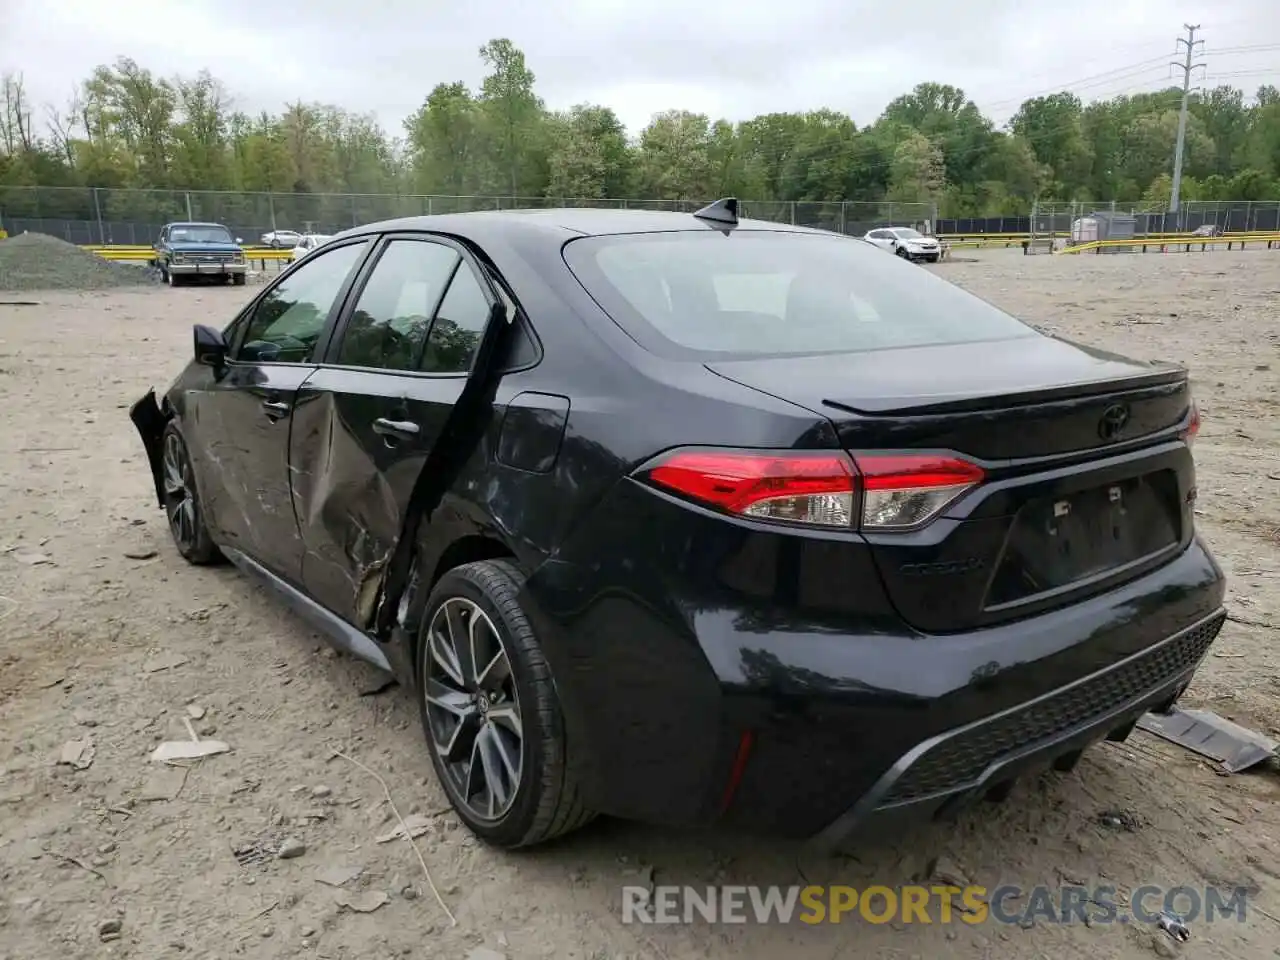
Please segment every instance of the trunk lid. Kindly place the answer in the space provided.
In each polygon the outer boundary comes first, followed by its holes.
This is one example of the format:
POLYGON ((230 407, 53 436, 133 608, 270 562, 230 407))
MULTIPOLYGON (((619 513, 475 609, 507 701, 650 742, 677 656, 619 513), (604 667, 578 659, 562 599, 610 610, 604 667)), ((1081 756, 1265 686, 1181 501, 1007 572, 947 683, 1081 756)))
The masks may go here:
POLYGON ((951 451, 986 470, 985 482, 961 496, 924 528, 906 532, 863 533, 893 603, 906 621, 924 632, 953 632, 1026 616, 1103 591, 1173 558, 1192 536, 1195 477, 1189 449, 1177 434, 1189 415, 1192 397, 1184 368, 1143 363, 1052 338, 1039 336, 1000 341, 831 355, 708 362, 713 373, 820 413, 829 419, 846 451, 951 451))

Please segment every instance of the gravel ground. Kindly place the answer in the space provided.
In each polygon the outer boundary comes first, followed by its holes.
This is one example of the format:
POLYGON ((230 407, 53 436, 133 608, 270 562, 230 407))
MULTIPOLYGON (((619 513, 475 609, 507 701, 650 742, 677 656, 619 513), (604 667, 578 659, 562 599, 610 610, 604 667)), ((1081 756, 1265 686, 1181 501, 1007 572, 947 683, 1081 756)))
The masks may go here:
POLYGON ((26 233, 0 241, 0 293, 12 291, 77 290, 93 290, 151 285, 157 282, 154 272, 140 264, 111 262, 55 237, 37 233, 26 233))
MULTIPOLYGON (((159 289, 92 294, 40 293, 40 307, 0 307, 0 681, 0 953, 8 958, 139 957, 386 958, 398 956, 511 958, 732 957, 740 960, 883 958, 1123 958, 1177 955, 1234 960, 1274 958, 1280 930, 1280 775, 1270 769, 1224 779, 1198 758, 1139 733, 1126 744, 1095 748, 1073 774, 1026 781, 1003 806, 984 806, 953 826, 930 826, 829 859, 807 858, 792 844, 712 833, 687 833, 605 821, 548 849, 506 856, 477 845, 448 812, 422 745, 415 707, 404 690, 379 692, 366 668, 334 653, 263 591, 231 570, 185 566, 169 541, 125 407, 152 384, 166 385, 190 353, 190 323, 228 319, 248 292, 234 288, 159 289), (935 855, 950 873, 984 884, 1112 884, 1124 893, 1142 884, 1245 886, 1252 892, 1247 922, 1192 923, 1192 940, 1182 947, 1145 924, 912 925, 638 926, 621 923, 621 886, 643 882, 704 884, 903 883, 935 855), (160 740, 186 738, 185 720, 232 751, 161 779, 147 757, 160 740), (418 843, 456 927, 437 904, 409 844, 376 840, 395 823, 379 781, 333 751, 356 758, 385 781, 401 813, 427 819, 418 843), (356 875, 339 888, 320 881, 340 868, 356 875), (57 762, 67 741, 84 770, 57 762), (272 856, 287 839, 295 858, 272 856)), ((1206 419, 1198 445, 1201 526, 1231 576, 1230 621, 1189 697, 1269 734, 1279 734, 1280 524, 1280 333, 1273 319, 1280 292, 1280 253, 1045 257, 990 252, 933 269, 1028 319, 1078 339, 1145 358, 1174 358, 1190 363, 1206 419)))

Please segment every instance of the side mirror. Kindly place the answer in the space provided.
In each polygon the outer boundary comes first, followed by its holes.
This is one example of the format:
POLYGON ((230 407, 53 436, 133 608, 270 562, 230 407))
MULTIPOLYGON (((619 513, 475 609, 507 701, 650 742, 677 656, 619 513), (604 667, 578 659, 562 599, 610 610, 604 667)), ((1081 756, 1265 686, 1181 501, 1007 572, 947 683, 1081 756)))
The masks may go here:
POLYGON ((228 345, 221 332, 211 327, 204 325, 195 325, 193 333, 194 337, 194 356, 197 363, 212 367, 216 370, 220 370, 225 366, 228 352, 228 345))
POLYGON ((236 244, 243 244, 243 239, 239 237, 235 238, 235 240, 236 244))

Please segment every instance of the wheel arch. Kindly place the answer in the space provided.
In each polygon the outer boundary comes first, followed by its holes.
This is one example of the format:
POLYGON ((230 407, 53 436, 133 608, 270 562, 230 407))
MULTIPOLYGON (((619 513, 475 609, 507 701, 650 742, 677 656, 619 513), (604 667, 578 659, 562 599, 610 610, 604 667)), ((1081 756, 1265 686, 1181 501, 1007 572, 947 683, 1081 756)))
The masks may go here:
POLYGON ((419 537, 408 583, 400 598, 399 630, 403 631, 404 645, 402 655, 412 671, 417 671, 416 637, 426 610, 427 601, 438 582, 450 571, 469 563, 491 560, 506 560, 523 569, 516 552, 504 539, 492 532, 473 528, 457 529, 447 541, 439 535, 443 532, 429 525, 419 537))

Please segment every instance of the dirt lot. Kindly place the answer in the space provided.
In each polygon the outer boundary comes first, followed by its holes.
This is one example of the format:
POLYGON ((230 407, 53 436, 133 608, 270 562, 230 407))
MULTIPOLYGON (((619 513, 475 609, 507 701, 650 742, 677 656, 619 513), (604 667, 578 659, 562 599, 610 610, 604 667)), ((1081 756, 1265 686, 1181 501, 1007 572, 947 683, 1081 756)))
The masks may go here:
MULTIPOLYGON (((40 306, 0 306, 0 954, 6 957, 466 957, 480 946, 507 958, 726 957, 755 960, 855 957, 1035 958, 1186 956, 1254 960, 1280 953, 1280 778, 1274 769, 1224 779, 1191 755, 1139 733, 1127 745, 1098 747, 1072 775, 1024 783, 1003 806, 987 806, 960 822, 818 862, 788 844, 602 822, 552 849, 505 856, 476 845, 449 814, 424 752, 415 709, 404 691, 371 692, 372 674, 330 650, 293 616, 233 570, 188 568, 171 547, 125 407, 152 384, 165 385, 189 355, 191 322, 221 323, 250 291, 229 288, 30 295, 40 306), (903 883, 938 853, 974 883, 1065 884, 1247 885, 1253 892, 1247 922, 1197 923, 1184 947, 1142 925, 841 925, 640 927, 621 923, 621 886, 654 879, 661 884, 903 883), (169 783, 155 783, 148 755, 158 741, 184 737, 189 707, 195 728, 232 746, 169 783), (380 784, 333 750, 358 759, 384 778, 402 814, 419 813, 432 822, 418 844, 457 925, 437 905, 408 843, 375 841, 394 825, 380 784), (363 870, 343 891, 389 898, 372 914, 345 908, 316 876, 336 866, 363 870), (273 851, 288 837, 306 844, 302 856, 241 864, 234 852, 256 845, 273 851), (83 770, 56 763, 66 740, 90 740, 93 763, 83 770), (119 920, 119 937, 101 943, 100 925, 119 920)), ((1145 358, 1175 358, 1191 364, 1206 421, 1198 444, 1201 524, 1229 575, 1232 616, 1189 698, 1272 735, 1280 733, 1280 392, 1280 252, 1029 258, 996 251, 933 269, 1032 321, 1069 336, 1145 358)))

